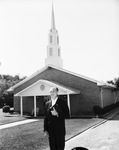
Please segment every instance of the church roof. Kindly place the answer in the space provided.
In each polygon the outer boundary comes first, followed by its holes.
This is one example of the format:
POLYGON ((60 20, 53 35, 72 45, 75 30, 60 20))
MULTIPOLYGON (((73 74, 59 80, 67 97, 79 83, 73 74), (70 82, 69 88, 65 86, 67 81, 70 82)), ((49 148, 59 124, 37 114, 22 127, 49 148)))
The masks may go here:
MULTIPOLYGON (((23 83, 24 85, 26 81, 27 82, 32 79, 36 77, 38 75, 50 68, 55 69, 62 72, 69 74, 71 76, 73 76, 73 80, 75 77, 76 79, 81 78, 90 82, 94 83, 98 86, 105 87, 115 88, 116 87, 110 84, 95 80, 88 77, 83 76, 79 74, 73 72, 60 68, 50 65, 48 65, 44 67, 43 68, 37 71, 33 74, 22 81, 15 85, 11 88, 10 87, 9 91, 12 89, 13 90, 18 87, 22 85, 23 83)), ((59 87, 61 85, 63 87, 63 84, 53 81, 51 81, 57 84, 59 84, 59 87)), ((76 89, 69 87, 64 86, 65 87, 76 91, 76 89)))
POLYGON ((73 93, 71 94, 76 93, 78 93, 79 95, 80 91, 75 89, 74 89, 70 87, 65 86, 62 84, 60 84, 56 82, 52 81, 52 82, 45 80, 40 80, 43 82, 48 84, 49 83, 51 85, 55 86, 55 87, 63 89, 67 89, 69 93, 73 93))

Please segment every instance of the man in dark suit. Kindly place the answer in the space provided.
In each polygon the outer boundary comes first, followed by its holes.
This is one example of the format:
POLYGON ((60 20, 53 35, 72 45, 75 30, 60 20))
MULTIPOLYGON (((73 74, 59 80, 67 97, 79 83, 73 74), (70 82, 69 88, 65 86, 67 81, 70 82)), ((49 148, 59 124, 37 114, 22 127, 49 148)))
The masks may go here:
POLYGON ((45 110, 46 114, 44 120, 44 128, 45 136, 46 134, 49 138, 49 140, 50 150, 64 150, 65 144, 65 136, 66 132, 65 127, 65 119, 68 118, 69 118, 69 110, 67 104, 67 102, 63 100, 58 97, 58 88, 54 87, 50 89, 50 94, 51 100, 47 102, 46 102, 45 106, 45 110))

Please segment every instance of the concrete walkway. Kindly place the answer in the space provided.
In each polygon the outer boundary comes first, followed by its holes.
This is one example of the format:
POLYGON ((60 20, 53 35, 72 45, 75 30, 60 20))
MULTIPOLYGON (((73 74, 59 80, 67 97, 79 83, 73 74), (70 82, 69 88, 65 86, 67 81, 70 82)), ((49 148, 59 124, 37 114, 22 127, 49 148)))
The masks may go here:
POLYGON ((90 128, 84 132, 73 138, 67 141, 66 142, 65 150, 70 150, 75 147, 80 147, 87 148, 89 150, 119 150, 119 120, 111 120, 113 117, 117 115, 119 119, 119 108, 118 108, 114 110, 109 114, 107 114, 107 119, 94 126, 90 128))
POLYGON ((108 120, 108 121, 101 125, 95 128, 91 128, 91 129, 86 131, 78 136, 74 138, 73 138, 67 142, 66 143, 65 150, 70 150, 75 147, 83 147, 88 149, 89 150, 119 150, 119 119, 118 121, 116 120, 108 120))
POLYGON ((37 119, 26 119, 28 120, 19 121, 15 122, 2 125, 0 125, 0 130, 3 129, 12 127, 24 124, 34 122, 39 120, 37 119))

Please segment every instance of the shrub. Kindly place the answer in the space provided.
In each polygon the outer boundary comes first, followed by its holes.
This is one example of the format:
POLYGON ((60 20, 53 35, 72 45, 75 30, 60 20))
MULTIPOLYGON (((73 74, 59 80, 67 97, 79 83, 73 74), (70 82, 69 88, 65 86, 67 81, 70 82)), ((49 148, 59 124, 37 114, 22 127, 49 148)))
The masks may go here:
POLYGON ((99 106, 94 106, 93 109, 94 114, 99 115, 101 115, 103 113, 103 109, 99 106))
POLYGON ((3 106, 3 109, 2 109, 4 113, 9 113, 10 111, 10 106, 8 105, 3 106))

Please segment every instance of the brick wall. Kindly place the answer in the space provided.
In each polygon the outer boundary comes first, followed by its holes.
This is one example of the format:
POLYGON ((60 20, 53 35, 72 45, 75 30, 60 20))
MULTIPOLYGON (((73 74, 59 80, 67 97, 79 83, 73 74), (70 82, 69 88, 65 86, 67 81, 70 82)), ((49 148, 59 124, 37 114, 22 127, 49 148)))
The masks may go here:
POLYGON ((105 107, 109 105, 111 105, 115 103, 115 96, 113 90, 105 88, 103 90, 103 95, 102 93, 103 97, 103 106, 105 107))
MULTIPOLYGON (((93 113, 93 106, 97 105, 100 106, 101 106, 101 91, 100 87, 98 87, 96 82, 94 81, 88 80, 78 76, 52 68, 48 68, 48 69, 42 72, 28 81, 16 88, 14 92, 16 93, 22 90, 28 86, 29 86, 39 80, 42 79, 46 80, 63 85, 64 86, 72 88, 77 90, 81 92, 80 93, 79 95, 70 95, 71 101, 71 106, 72 112, 74 115, 76 114, 80 115, 79 114, 83 113, 83 114, 87 113, 88 114, 93 113)), ((111 93, 111 89, 104 89, 103 94, 103 102, 104 106, 106 106, 112 104, 114 101, 114 94, 111 93)), ((32 106, 32 101, 30 105, 29 103, 29 109, 31 112, 32 106)), ((119 98, 119 93, 118 95, 118 100, 119 98)), ((17 109, 18 107, 16 103, 17 109)), ((25 110, 27 109, 26 107, 25 110)))
POLYGON ((14 99, 14 111, 16 112, 20 112, 20 97, 19 96, 15 96, 14 99))

